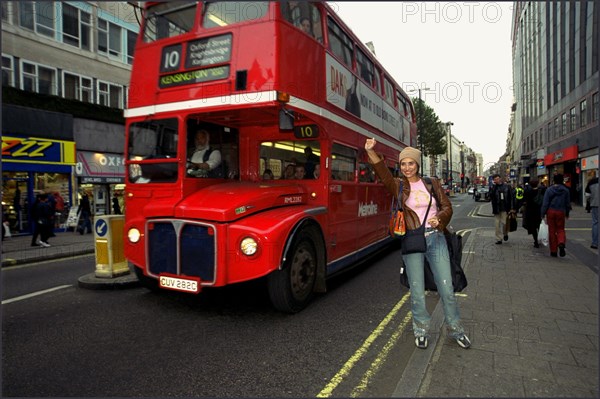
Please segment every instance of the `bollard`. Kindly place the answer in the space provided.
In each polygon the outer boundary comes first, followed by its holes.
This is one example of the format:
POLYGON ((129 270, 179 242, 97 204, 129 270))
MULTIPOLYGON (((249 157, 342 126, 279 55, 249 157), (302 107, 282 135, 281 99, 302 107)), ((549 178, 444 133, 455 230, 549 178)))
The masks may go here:
POLYGON ((94 219, 95 250, 96 260, 96 265, 95 276, 102 278, 111 278, 123 275, 129 274, 130 272, 127 261, 124 255, 123 241, 124 219, 124 215, 104 215, 98 216, 94 219))

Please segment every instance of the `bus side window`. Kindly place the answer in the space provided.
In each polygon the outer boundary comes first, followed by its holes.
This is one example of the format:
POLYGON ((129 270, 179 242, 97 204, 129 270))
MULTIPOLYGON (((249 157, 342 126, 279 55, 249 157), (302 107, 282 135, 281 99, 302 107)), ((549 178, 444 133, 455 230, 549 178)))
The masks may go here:
POLYGON ((376 181, 375 174, 371 164, 369 163, 361 162, 359 165, 359 182, 363 182, 372 183, 376 181))
POLYGON ((336 143, 334 143, 332 147, 331 175, 333 180, 350 181, 354 181, 356 166, 357 151, 349 147, 336 143))

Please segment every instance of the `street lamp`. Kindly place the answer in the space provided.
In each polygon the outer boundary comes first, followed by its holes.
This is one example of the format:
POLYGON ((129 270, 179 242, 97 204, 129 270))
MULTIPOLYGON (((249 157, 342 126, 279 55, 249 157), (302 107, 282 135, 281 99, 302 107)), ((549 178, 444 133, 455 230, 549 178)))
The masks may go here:
MULTIPOLYGON (((411 90, 410 92, 412 93, 418 90, 418 94, 420 106, 420 110, 418 115, 418 121, 417 126, 418 130, 419 148, 421 152, 421 158, 420 163, 422 167, 423 163, 423 140, 421 128, 422 126, 422 114, 424 106, 422 101, 421 92, 430 90, 430 88, 426 87, 424 88, 419 88, 415 90, 411 90)), ((418 171, 423 175, 423 171, 422 170, 418 171)))
POLYGON ((449 157, 448 161, 449 173, 450 186, 451 188, 453 184, 452 167, 452 143, 451 126, 454 126, 453 122, 446 122, 446 127, 448 134, 448 143, 449 157))

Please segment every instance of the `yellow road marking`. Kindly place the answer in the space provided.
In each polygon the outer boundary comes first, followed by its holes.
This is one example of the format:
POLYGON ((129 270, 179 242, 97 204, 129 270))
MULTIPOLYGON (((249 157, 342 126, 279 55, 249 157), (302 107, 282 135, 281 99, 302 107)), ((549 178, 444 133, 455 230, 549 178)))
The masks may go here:
POLYGON ((320 392, 315 396, 319 398, 326 398, 331 396, 335 388, 348 376, 352 369, 367 352, 372 343, 379 337, 385 328, 409 298, 409 293, 406 293, 388 314, 365 340, 361 346, 348 360, 330 381, 321 392, 320 392))
POLYGON ((408 312, 398 328, 390 338, 364 375, 360 382, 352 391, 350 395, 352 397, 359 397, 366 389, 372 377, 377 373, 388 357, 389 353, 405 330, 405 328, 410 321, 412 316, 412 312, 408 312))

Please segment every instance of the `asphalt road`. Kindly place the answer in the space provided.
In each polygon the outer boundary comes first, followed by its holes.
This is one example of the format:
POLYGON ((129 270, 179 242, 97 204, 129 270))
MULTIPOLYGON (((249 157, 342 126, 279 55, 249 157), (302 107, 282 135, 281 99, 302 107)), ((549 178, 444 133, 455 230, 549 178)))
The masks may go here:
MULTIPOLYGON (((328 293, 320 296, 305 310, 295 315, 282 314, 271 308, 263 280, 203 292, 198 296, 170 292, 152 293, 143 288, 97 291, 78 288, 77 278, 94 270, 94 257, 89 256, 8 268, 2 271, 2 396, 161 396, 241 397, 389 397, 393 392, 407 362, 415 348, 412 338, 407 291, 398 281, 399 252, 389 251, 363 265, 328 282, 328 293)), ((474 211, 480 204, 465 195, 452 198, 455 212, 451 226, 466 233, 473 227, 494 227, 492 218, 478 217, 474 211)), ((428 305, 433 312, 438 296, 431 294, 428 305)), ((576 244, 576 234, 584 235, 583 229, 570 232, 576 244)))

